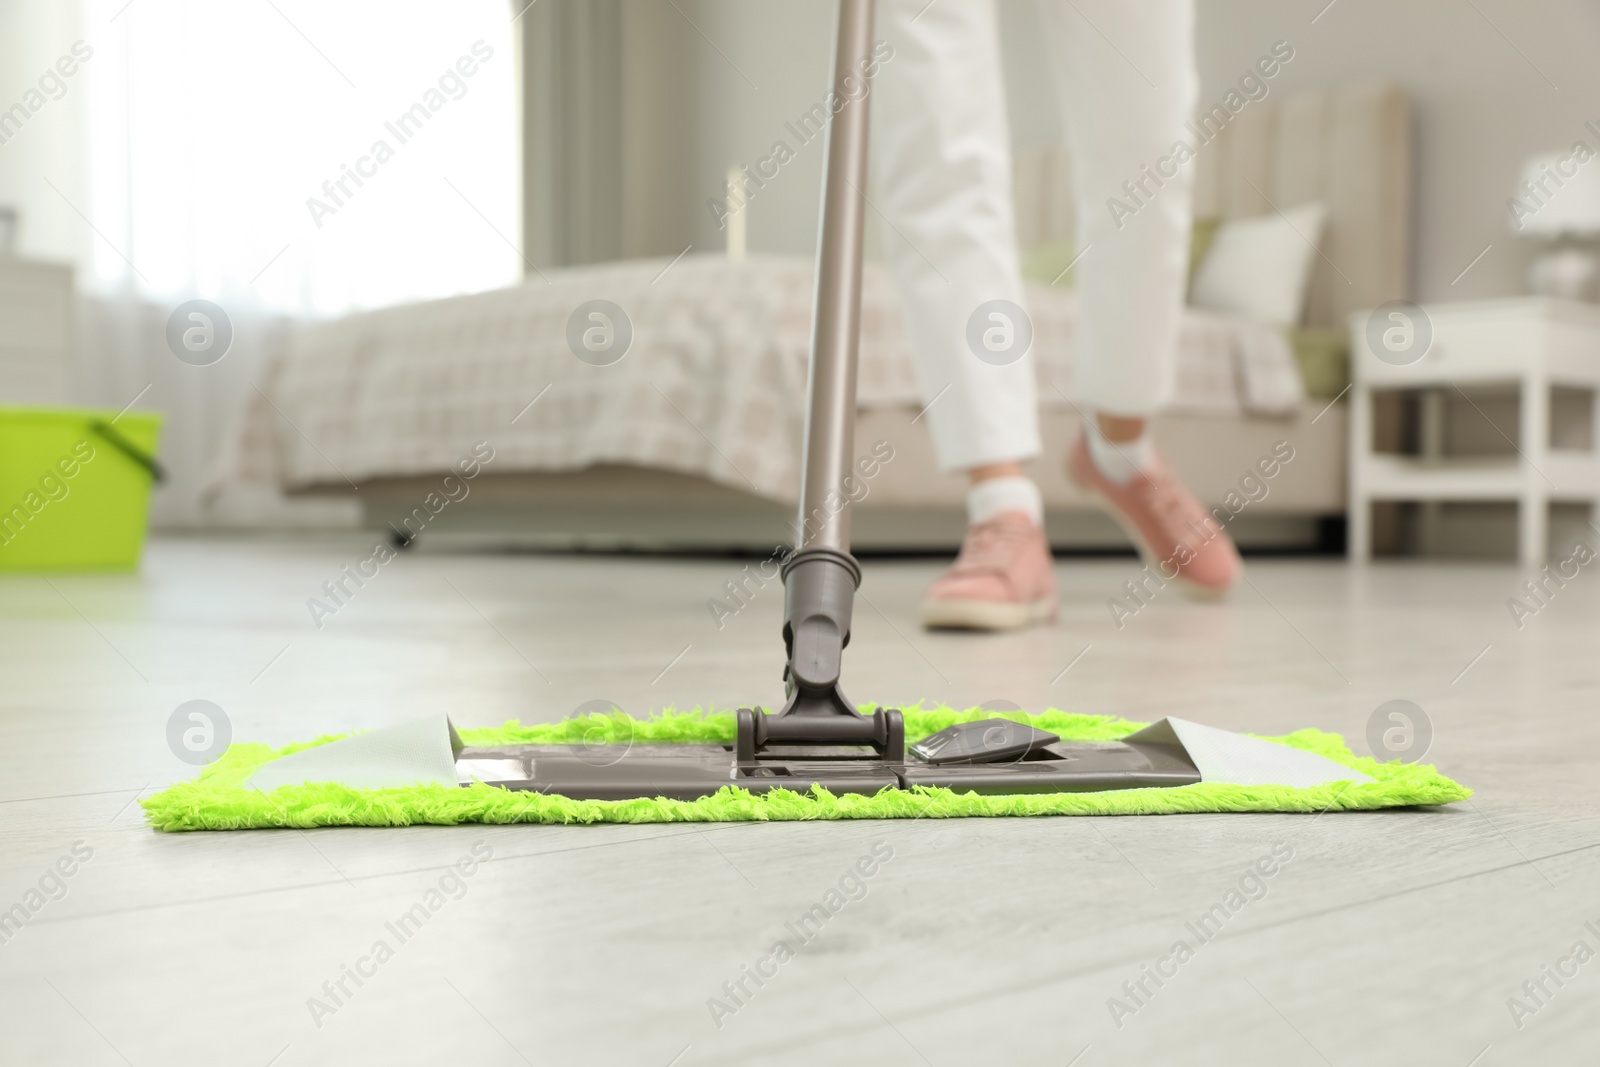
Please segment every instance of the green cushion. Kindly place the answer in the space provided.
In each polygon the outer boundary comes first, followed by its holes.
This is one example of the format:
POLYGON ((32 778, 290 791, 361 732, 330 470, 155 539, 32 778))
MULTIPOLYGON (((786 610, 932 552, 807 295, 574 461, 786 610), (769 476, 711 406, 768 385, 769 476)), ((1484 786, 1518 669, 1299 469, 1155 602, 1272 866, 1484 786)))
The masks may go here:
MULTIPOLYGON (((1073 286, 1076 267, 1072 265, 1078 250, 1071 241, 1062 241, 1037 245, 1023 253, 1021 263, 1022 275, 1026 280, 1069 287, 1073 286)), ((1188 278, 1191 283, 1199 265, 1210 248, 1222 219, 1214 215, 1193 219, 1191 231, 1188 278)))
POLYGON ((1070 287, 1074 284, 1075 267, 1069 268, 1076 254, 1075 246, 1070 242, 1055 242, 1036 246, 1028 250, 1022 255, 1021 270, 1025 280, 1070 287))
POLYGON ((1195 218, 1192 223, 1187 278, 1188 284, 1192 285, 1199 268, 1213 243, 1217 232, 1224 220, 1219 216, 1205 216, 1195 218))
POLYGON ((1299 327, 1288 330, 1288 336, 1309 397, 1331 399, 1340 395, 1350 383, 1350 347, 1348 333, 1341 329, 1299 327))

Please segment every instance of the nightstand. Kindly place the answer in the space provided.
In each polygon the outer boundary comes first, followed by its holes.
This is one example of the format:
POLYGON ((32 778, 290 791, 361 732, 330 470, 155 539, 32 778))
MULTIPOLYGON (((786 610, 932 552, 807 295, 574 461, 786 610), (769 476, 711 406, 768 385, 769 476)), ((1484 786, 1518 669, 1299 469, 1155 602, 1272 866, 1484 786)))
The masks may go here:
POLYGON ((0 257, 0 405, 62 406, 68 404, 68 359, 72 334, 73 272, 70 266, 0 257))
POLYGON ((1533 569, 1545 563, 1551 503, 1579 503, 1589 507, 1591 521, 1600 514, 1600 305, 1536 297, 1499 300, 1385 308, 1351 314, 1349 558, 1369 559, 1372 549, 1372 504, 1376 501, 1410 501, 1437 508, 1438 502, 1510 502, 1517 506, 1517 559, 1533 569), (1406 455, 1374 450, 1375 402, 1385 392, 1409 392, 1418 397, 1406 455), (1454 407, 1475 425, 1480 436, 1499 446, 1463 456, 1447 447, 1446 411, 1454 407), (1430 326, 1432 339, 1424 354, 1416 351, 1430 326))

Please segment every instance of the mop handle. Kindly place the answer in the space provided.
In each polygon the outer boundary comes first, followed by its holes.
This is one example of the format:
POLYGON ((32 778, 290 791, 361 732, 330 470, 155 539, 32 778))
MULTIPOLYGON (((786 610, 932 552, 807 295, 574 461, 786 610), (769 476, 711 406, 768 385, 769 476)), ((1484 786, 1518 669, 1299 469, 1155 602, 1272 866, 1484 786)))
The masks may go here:
POLYGON ((870 107, 863 72, 871 56, 875 0, 840 0, 837 40, 831 88, 843 105, 831 121, 827 145, 817 261, 812 347, 808 378, 808 413, 803 454, 802 483, 796 548, 822 548, 849 553, 850 519, 846 478, 851 476, 853 459, 863 243, 870 107), (846 79, 855 93, 846 91, 846 79))

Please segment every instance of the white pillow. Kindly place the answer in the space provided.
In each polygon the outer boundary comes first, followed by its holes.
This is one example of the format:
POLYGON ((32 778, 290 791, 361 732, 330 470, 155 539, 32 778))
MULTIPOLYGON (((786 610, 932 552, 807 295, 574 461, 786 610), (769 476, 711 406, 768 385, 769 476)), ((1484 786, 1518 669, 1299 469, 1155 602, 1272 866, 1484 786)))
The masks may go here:
POLYGON ((1225 221, 1218 229, 1192 285, 1190 305, 1206 310, 1246 316, 1284 326, 1300 324, 1306 293, 1326 218, 1326 207, 1313 202, 1282 213, 1225 221))

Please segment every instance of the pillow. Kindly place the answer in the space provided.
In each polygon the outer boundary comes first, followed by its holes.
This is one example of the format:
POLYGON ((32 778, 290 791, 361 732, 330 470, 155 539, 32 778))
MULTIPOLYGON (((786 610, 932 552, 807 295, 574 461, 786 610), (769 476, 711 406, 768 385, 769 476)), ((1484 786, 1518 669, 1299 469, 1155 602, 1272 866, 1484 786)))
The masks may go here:
POLYGON ((1195 307, 1216 312, 1242 315, 1284 326, 1299 325, 1303 313, 1305 297, 1326 216, 1325 206, 1314 202, 1282 213, 1227 221, 1220 226, 1194 280, 1189 302, 1195 307))
MULTIPOLYGON (((1022 257, 1021 272, 1024 279, 1068 288, 1074 285, 1076 268, 1073 261, 1078 252, 1072 241, 1048 242, 1029 249, 1022 257)), ((1223 220, 1216 215, 1194 218, 1191 231, 1188 282, 1192 284, 1198 266, 1203 261, 1217 231, 1223 220)))

